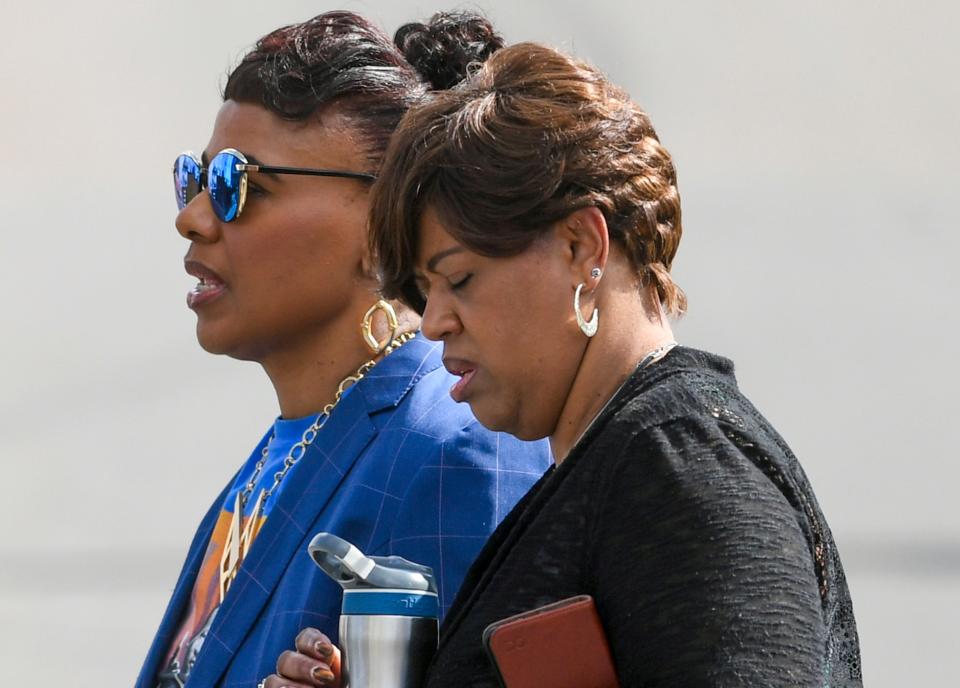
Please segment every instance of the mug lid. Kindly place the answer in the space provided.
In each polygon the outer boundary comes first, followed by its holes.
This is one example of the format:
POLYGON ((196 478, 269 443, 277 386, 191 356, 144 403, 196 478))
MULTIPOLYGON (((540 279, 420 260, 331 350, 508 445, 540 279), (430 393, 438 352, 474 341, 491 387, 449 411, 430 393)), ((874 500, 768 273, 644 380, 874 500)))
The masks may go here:
POLYGON ((330 533, 318 533, 308 545, 308 552, 319 567, 346 590, 357 589, 391 589, 409 592, 414 591, 436 593, 436 584, 431 567, 415 563, 398 556, 367 556, 352 544, 330 533))

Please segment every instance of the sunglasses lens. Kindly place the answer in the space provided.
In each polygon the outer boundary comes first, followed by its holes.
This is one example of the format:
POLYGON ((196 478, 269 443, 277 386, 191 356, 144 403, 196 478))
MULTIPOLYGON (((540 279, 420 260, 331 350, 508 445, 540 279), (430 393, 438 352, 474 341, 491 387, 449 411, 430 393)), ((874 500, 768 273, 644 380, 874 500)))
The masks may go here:
POLYGON ((241 189, 241 180, 244 173, 237 170, 237 165, 245 162, 230 152, 220 152, 211 162, 209 169, 209 193, 212 206, 219 219, 224 222, 229 222, 235 219, 239 212, 241 189))
POLYGON ((200 165, 188 155, 182 153, 174 162, 173 175, 177 205, 182 210, 200 191, 201 170, 200 165))

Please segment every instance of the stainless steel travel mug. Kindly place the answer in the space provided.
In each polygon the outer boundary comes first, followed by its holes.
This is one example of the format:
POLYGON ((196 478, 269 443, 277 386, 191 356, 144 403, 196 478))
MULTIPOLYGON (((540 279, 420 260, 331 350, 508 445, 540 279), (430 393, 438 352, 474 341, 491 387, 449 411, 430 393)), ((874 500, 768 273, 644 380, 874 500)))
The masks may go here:
POLYGON ((317 565, 344 589, 339 631, 343 688, 420 688, 427 668, 437 648, 439 607, 435 581, 430 568, 398 557, 367 556, 350 543, 330 533, 320 533, 313 538, 307 550, 317 565))

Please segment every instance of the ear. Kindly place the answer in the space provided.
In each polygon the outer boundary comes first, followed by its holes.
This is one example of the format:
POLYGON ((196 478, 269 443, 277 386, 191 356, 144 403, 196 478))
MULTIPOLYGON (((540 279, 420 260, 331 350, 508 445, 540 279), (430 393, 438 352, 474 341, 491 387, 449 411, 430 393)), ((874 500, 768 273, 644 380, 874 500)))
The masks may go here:
POLYGON ((381 283, 375 262, 369 249, 365 241, 360 256, 359 264, 354 263, 354 270, 357 270, 354 275, 354 282, 359 289, 368 293, 368 296, 374 300, 381 298, 381 283))
POLYGON ((602 273, 606 268, 609 252, 609 236, 608 229, 604 216, 598 208, 592 206, 575 211, 560 221, 559 234, 564 241, 570 262, 571 278, 574 286, 584 282, 588 289, 594 289, 599 278, 590 273, 597 267, 602 273))
POLYGON ((364 241, 361 256, 361 274, 365 277, 373 280, 379 282, 379 277, 376 273, 373 258, 370 247, 368 242, 364 241))

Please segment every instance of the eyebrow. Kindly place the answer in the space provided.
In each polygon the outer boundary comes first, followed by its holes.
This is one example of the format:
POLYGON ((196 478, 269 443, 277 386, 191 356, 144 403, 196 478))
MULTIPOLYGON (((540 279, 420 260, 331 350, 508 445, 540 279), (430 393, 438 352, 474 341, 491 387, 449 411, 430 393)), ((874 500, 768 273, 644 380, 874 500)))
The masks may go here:
POLYGON ((427 271, 432 272, 436 272, 437 264, 445 258, 454 254, 463 252, 465 249, 460 246, 455 246, 439 252, 435 254, 427 261, 426 266, 427 271))

